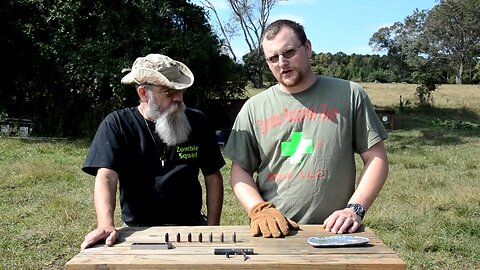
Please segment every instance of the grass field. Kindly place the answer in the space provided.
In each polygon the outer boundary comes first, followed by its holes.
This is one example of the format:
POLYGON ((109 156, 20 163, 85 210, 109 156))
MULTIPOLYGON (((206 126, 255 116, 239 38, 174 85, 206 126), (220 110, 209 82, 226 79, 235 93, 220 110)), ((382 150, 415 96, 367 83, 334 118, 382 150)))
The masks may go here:
MULTIPOLYGON (((377 107, 397 108, 397 130, 390 130, 386 143, 390 164, 390 173, 384 188, 363 221, 408 264, 408 269, 480 269, 480 86, 441 85, 434 93, 435 108, 421 110, 415 107, 415 85, 399 84, 362 84, 377 107), (404 110, 398 110, 400 96, 411 101, 412 105, 404 110)), ((79 252, 79 246, 85 234, 96 226, 93 204, 93 178, 80 171, 90 142, 85 140, 60 140, 0 138, 0 269, 63 269, 65 263, 79 252)), ((225 181, 225 201, 221 225, 248 224, 248 219, 232 194, 228 183, 230 161, 222 170, 225 181)))

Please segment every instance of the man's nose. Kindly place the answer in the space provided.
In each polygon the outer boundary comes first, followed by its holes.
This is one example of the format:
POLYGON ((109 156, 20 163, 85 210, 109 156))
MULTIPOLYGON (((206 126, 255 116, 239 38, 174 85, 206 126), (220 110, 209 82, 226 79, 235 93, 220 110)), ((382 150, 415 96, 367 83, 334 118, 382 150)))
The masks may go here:
POLYGON ((182 101, 183 99, 183 95, 182 91, 178 90, 180 91, 174 91, 176 92, 172 93, 172 100, 177 101, 182 101))
POLYGON ((288 58, 282 55, 279 55, 278 65, 279 64, 281 66, 287 63, 288 63, 288 58))

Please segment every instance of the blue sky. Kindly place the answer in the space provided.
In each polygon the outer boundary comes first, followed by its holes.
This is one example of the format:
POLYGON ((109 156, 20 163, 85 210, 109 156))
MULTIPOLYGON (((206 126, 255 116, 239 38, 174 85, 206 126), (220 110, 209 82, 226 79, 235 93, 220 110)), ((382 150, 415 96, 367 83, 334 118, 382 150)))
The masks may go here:
MULTIPOLYGON (((415 9, 424 10, 430 10, 438 3, 436 0, 316 0, 290 0, 281 2, 271 11, 270 21, 283 18, 295 20, 303 25, 315 52, 332 53, 343 52, 347 54, 381 54, 372 50, 368 43, 373 34, 382 27, 389 26, 396 22, 403 22, 406 16, 412 15, 415 9)), ((225 0, 211 0, 224 22, 229 18, 230 12, 225 0)), ((247 51, 247 46, 241 37, 234 39, 233 46, 238 58, 247 51)), ((200 5, 201 0, 191 0, 195 4, 200 5)))

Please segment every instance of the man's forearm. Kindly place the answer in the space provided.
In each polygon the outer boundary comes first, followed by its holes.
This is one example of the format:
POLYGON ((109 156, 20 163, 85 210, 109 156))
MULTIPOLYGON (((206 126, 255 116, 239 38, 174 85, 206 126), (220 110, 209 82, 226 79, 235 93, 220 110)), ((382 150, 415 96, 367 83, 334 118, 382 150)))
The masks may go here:
POLYGON ((221 173, 217 171, 216 173, 206 176, 205 175, 206 192, 207 214, 207 225, 219 225, 220 221, 221 213, 223 205, 223 198, 224 194, 223 183, 223 179, 221 173))
POLYGON ((259 203, 264 201, 260 194, 251 174, 246 171, 237 164, 232 163, 231 174, 230 180, 232 189, 235 195, 243 207, 247 212, 253 207, 259 203))
POLYGON ((95 181, 94 198, 94 202, 96 213, 98 227, 114 226, 114 215, 116 204, 116 194, 117 182, 118 182, 116 174, 112 174, 106 171, 99 170, 95 181))
POLYGON ((374 146, 375 147, 372 151, 371 155, 367 155, 364 168, 361 174, 359 184, 349 202, 352 203, 358 203, 362 205, 365 209, 368 209, 376 198, 381 190, 386 180, 388 173, 388 162, 386 152, 385 154, 383 143, 379 143, 378 145, 374 146))

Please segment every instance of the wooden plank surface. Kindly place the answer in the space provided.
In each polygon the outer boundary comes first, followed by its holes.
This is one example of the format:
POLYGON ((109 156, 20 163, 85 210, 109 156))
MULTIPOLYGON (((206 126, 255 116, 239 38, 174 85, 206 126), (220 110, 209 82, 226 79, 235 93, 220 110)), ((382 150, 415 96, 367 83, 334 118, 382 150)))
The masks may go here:
POLYGON ((366 246, 352 247, 316 248, 307 243, 307 239, 312 236, 330 236, 334 235, 323 230, 320 225, 302 225, 300 230, 284 238, 275 238, 251 237, 247 226, 174 226, 139 228, 121 228, 119 238, 113 247, 107 247, 100 244, 79 253, 66 264, 65 269, 69 270, 82 269, 257 269, 395 269, 406 269, 405 263, 368 228, 350 235, 369 237, 369 242, 366 246), (173 249, 132 249, 131 245, 135 242, 155 243, 164 241, 167 233, 168 239, 173 245, 173 249), (254 255, 214 255, 215 248, 254 248, 254 255), (200 232, 202 236, 201 243, 199 237, 200 232))

